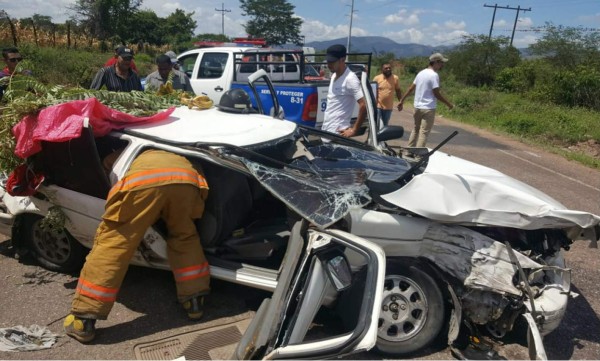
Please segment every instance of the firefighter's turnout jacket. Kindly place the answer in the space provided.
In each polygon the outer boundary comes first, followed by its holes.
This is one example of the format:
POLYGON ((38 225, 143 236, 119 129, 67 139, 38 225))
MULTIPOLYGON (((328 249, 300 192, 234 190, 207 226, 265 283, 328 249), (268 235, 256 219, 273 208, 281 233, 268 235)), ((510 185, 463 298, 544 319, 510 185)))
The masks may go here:
POLYGON ((169 152, 158 150, 147 150, 137 157, 123 179, 116 183, 109 192, 102 221, 97 231, 92 249, 81 272, 72 306, 72 313, 81 317, 99 319, 106 319, 115 301, 130 261, 148 228, 160 219, 164 220, 168 230, 167 247, 168 259, 175 278, 178 299, 181 303, 193 297, 209 293, 209 266, 203 253, 194 220, 201 217, 204 210, 204 202, 208 193, 208 185, 203 175, 196 171, 190 162, 183 157, 169 152))

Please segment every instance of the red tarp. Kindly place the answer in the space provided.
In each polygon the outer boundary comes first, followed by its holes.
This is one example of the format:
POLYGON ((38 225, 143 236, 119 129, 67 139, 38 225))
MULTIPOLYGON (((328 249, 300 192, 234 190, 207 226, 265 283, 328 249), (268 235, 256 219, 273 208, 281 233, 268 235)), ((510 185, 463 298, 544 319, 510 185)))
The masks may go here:
POLYGON ((148 124, 166 119, 173 112, 175 107, 147 117, 137 117, 110 108, 102 104, 95 98, 91 98, 84 100, 78 100, 44 108, 36 115, 30 115, 23 118, 12 130, 16 140, 15 154, 23 159, 41 151, 41 141, 61 142, 80 137, 84 118, 89 118, 89 123, 92 127, 95 137, 104 136, 112 130, 119 129, 134 125, 148 124))

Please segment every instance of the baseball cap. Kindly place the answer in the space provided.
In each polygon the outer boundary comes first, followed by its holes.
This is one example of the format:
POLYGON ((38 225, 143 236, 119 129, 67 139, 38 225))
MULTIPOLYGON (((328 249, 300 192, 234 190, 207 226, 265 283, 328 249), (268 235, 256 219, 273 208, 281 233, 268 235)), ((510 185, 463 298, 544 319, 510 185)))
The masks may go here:
POLYGON ((334 62, 340 59, 341 58, 346 57, 347 53, 346 47, 342 45, 338 44, 329 47, 326 52, 326 58, 327 62, 334 62))
POLYGON ((178 61, 177 57, 175 53, 176 52, 171 51, 167 51, 164 55, 168 56, 171 60, 172 63, 177 63, 178 61))
POLYGON ((441 53, 434 53, 429 57, 429 61, 433 62, 435 61, 439 61, 446 62, 450 59, 445 58, 441 53))
POLYGON ((123 46, 124 47, 120 47, 117 51, 118 56, 120 56, 123 58, 132 58, 134 54, 132 50, 128 48, 123 46))

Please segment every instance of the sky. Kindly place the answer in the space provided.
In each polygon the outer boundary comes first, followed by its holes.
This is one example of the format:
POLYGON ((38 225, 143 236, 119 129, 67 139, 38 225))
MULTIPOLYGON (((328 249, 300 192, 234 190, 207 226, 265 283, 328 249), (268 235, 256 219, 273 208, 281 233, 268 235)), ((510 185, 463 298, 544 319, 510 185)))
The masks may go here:
MULTIPOLYGON (((532 0, 496 2, 492 1, 452 0, 288 0, 295 8, 295 15, 303 19, 301 33, 307 42, 347 38, 351 31, 352 36, 384 36, 402 44, 413 43, 435 46, 458 44, 464 35, 475 34, 489 34, 495 4, 501 7, 515 8, 520 7, 529 11, 519 11, 513 46, 524 47, 535 42, 541 33, 532 31, 548 22, 558 25, 600 29, 600 0, 532 0), (351 28, 350 19, 352 3, 354 7, 351 28)), ((196 34, 207 33, 221 33, 224 27, 224 34, 230 37, 246 36, 243 25, 250 18, 243 16, 238 0, 143 0, 142 9, 152 9, 159 17, 166 17, 178 8, 188 12, 194 12, 193 17, 197 22, 196 34)), ((75 0, 0 0, 0 9, 4 10, 13 18, 31 17, 34 13, 50 16, 55 23, 64 22, 70 15, 68 8, 75 0)), ((517 14, 516 10, 497 8, 492 35, 510 37, 517 14)))

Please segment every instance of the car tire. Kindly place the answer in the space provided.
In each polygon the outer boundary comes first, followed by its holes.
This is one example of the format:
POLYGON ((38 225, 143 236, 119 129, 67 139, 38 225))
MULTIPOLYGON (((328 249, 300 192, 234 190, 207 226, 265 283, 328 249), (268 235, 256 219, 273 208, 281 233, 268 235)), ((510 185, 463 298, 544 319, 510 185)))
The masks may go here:
POLYGON ((55 234, 45 230, 40 225, 43 217, 36 215, 25 215, 22 220, 20 232, 22 241, 29 251, 34 259, 43 267, 49 270, 59 272, 68 273, 79 270, 83 265, 88 249, 83 246, 65 229, 55 234))
POLYGON ((437 283, 429 274, 418 268, 414 262, 394 260, 387 263, 386 272, 377 339, 376 350, 381 353, 393 356, 400 356, 412 353, 424 348, 434 341, 443 327, 445 316, 445 308, 443 295, 437 283))

